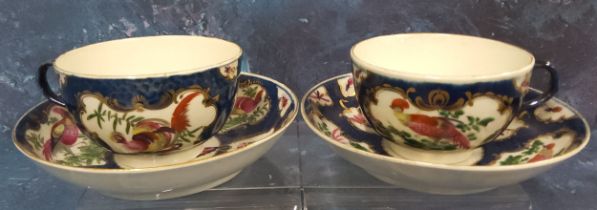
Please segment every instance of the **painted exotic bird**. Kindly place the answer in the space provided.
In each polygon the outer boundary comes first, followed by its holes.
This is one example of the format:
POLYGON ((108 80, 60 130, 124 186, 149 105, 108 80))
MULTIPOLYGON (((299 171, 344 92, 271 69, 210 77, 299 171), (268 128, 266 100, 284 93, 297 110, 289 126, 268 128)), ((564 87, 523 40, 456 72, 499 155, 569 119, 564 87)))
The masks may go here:
POLYGON ((234 106, 234 112, 236 112, 240 114, 249 113, 253 111, 259 104, 261 102, 264 92, 263 88, 257 92, 253 98, 244 96, 237 97, 234 106))
POLYGON ((403 99, 394 99, 390 106, 392 108, 397 119, 406 126, 418 134, 424 136, 431 138, 435 140, 446 139, 451 141, 459 147, 465 149, 471 148, 468 138, 461 133, 448 119, 440 117, 432 117, 420 114, 405 114, 403 111, 409 108, 409 103, 403 99))
POLYGON ((137 122, 134 126, 132 132, 133 135, 131 140, 127 140, 124 135, 118 132, 114 132, 111 137, 113 141, 124 145, 129 150, 137 152, 152 152, 161 151, 170 147, 176 133, 184 132, 190 125, 190 123, 187 115, 189 110, 189 106, 192 100, 200 94, 200 92, 194 92, 184 97, 177 106, 174 111, 169 126, 167 121, 156 119, 147 119, 137 122))
POLYGON ((162 150, 165 148, 167 148, 173 139, 174 134, 174 130, 166 125, 166 123, 159 120, 148 119, 140 121, 135 125, 132 131, 133 135, 131 140, 127 141, 125 137, 119 132, 114 132, 112 135, 112 139, 119 143, 123 144, 127 149, 134 151, 154 152, 162 150))
POLYGON ((54 123, 50 130, 51 134, 50 139, 44 143, 42 152, 46 160, 51 160, 53 150, 58 143, 60 143, 66 146, 70 146, 74 144, 77 139, 79 134, 79 130, 67 111, 65 109, 57 107, 53 107, 51 111, 61 116, 61 119, 54 123))

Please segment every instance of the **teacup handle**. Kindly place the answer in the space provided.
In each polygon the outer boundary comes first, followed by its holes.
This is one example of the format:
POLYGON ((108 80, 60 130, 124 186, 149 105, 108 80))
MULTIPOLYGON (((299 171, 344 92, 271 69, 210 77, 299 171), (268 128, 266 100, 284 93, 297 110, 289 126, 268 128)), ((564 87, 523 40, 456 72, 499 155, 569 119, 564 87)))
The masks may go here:
POLYGON ((559 88, 558 86, 559 80, 557 72, 550 64, 549 62, 541 61, 536 61, 535 64, 534 68, 541 68, 546 70, 549 72, 550 80, 550 86, 548 90, 541 94, 538 98, 531 100, 527 101, 523 101, 521 110, 527 110, 525 109, 536 107, 544 103, 550 99, 557 93, 559 88))
POLYGON ((41 88, 43 92, 44 96, 54 103, 63 106, 65 106, 65 104, 61 98, 56 94, 53 92, 47 80, 47 71, 54 65, 51 63, 45 63, 38 68, 38 83, 41 88))

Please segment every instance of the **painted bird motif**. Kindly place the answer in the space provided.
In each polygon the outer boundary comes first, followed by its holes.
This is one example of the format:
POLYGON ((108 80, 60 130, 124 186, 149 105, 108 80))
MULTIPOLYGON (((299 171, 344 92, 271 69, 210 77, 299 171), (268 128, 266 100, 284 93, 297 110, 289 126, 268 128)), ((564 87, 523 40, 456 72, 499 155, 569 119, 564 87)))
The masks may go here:
POLYGON ((459 148, 466 149, 470 148, 470 143, 467 137, 462 134, 448 119, 440 117, 432 117, 420 114, 407 114, 403 111, 409 108, 409 103, 403 99, 394 99, 390 106, 393 109, 395 117, 403 124, 418 134, 424 136, 437 140, 445 139, 451 141, 459 147, 459 148))
POLYGON ((264 92, 263 88, 257 92, 254 97, 250 97, 244 96, 237 97, 234 105, 233 112, 235 112, 235 114, 244 114, 252 112, 259 104, 261 102, 264 92))
POLYGON ((174 111, 169 126, 167 121, 156 119, 148 119, 137 122, 134 126, 132 132, 133 135, 131 140, 127 140, 120 132, 113 132, 111 137, 113 141, 124 145, 129 150, 137 152, 155 152, 170 148, 174 139, 175 134, 185 131, 190 125, 190 123, 187 115, 189 110, 189 106, 192 100, 198 96, 201 92, 194 92, 184 97, 177 106, 174 111))
POLYGON ((60 143, 66 146, 72 146, 77 140, 79 134, 79 130, 77 126, 68 113, 65 109, 55 107, 51 109, 51 112, 55 113, 61 116, 61 119, 54 123, 50 130, 51 131, 51 135, 49 140, 45 141, 42 152, 46 160, 51 160, 53 151, 57 144, 60 143))

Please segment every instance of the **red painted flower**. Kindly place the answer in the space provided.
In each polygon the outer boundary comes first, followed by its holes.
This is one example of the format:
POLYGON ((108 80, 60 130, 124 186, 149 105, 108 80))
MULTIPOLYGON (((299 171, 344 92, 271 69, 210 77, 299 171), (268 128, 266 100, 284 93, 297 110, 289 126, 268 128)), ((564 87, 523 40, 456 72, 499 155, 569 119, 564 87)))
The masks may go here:
POLYGON ((281 98, 280 96, 280 100, 281 108, 287 107, 286 106, 288 105, 288 101, 289 101, 287 97, 282 96, 281 98))
POLYGON ((202 152, 198 155, 196 156, 199 157, 205 155, 214 151, 219 148, 217 147, 205 147, 202 152))
POLYGON ((552 157, 553 157, 553 149, 555 146, 555 144, 553 143, 549 143, 551 144, 546 145, 540 152, 528 161, 530 163, 548 159, 552 157))
POLYGON ((560 112, 564 109, 560 106, 555 106, 553 107, 549 107, 545 109, 548 112, 553 112, 555 113, 560 112))
POLYGON ((257 92, 254 97, 250 97, 242 96, 237 97, 234 106, 234 110, 232 110, 238 114, 244 114, 252 112, 259 104, 261 102, 264 92, 263 88, 257 92))
POLYGON ((345 87, 345 91, 348 91, 354 84, 353 78, 352 77, 348 79, 347 82, 347 83, 345 87))
POLYGON ((348 118, 350 121, 360 124, 366 124, 368 123, 366 118, 363 116, 365 115, 363 115, 359 113, 360 114, 357 114, 353 116, 348 118))

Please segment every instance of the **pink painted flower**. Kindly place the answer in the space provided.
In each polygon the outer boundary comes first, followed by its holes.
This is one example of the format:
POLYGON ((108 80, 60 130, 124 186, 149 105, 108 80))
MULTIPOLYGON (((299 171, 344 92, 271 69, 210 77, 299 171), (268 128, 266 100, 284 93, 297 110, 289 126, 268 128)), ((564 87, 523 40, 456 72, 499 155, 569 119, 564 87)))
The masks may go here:
POLYGON ((253 97, 240 96, 235 99, 235 102, 233 112, 235 112, 238 114, 244 114, 252 112, 260 103, 262 99, 264 92, 262 88, 257 94, 253 97))
POLYGON ((343 136, 342 131, 338 128, 336 128, 332 130, 331 135, 330 137, 335 140, 341 143, 346 144, 348 143, 348 140, 343 136))
POLYGON ((309 97, 309 99, 314 103, 327 106, 332 105, 332 100, 325 89, 316 89, 309 97))
POLYGON ((288 101, 289 101, 287 97, 282 96, 281 98, 280 96, 280 102, 281 108, 283 108, 287 106, 288 105, 288 101))

